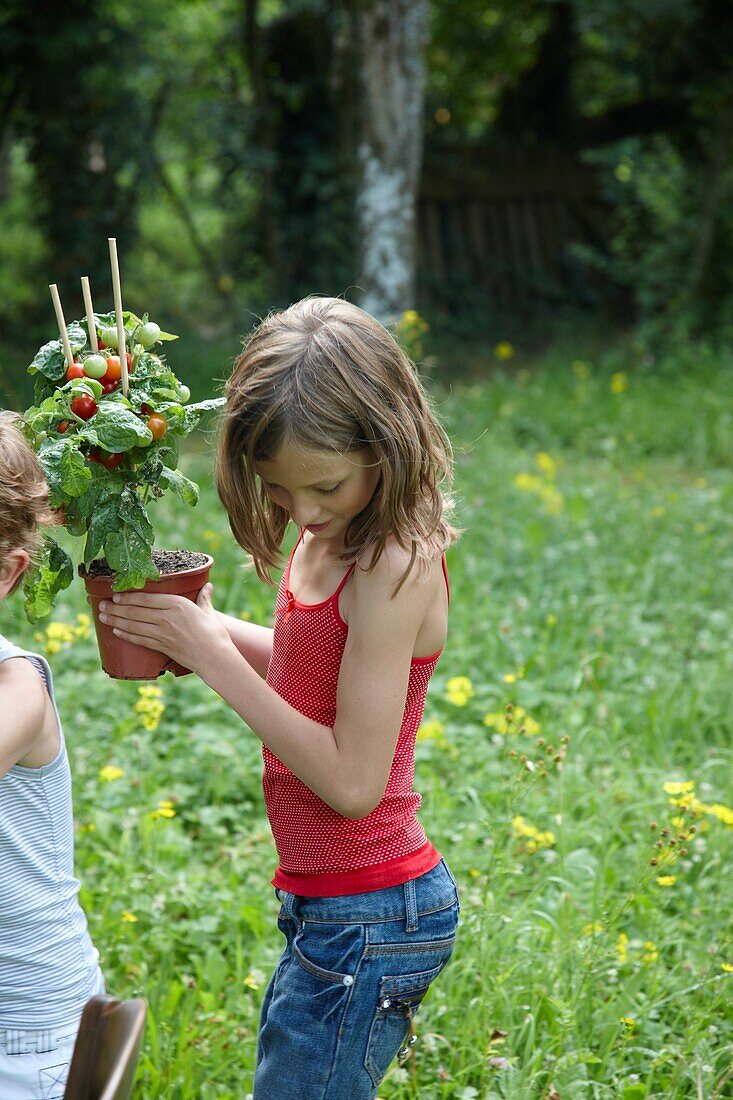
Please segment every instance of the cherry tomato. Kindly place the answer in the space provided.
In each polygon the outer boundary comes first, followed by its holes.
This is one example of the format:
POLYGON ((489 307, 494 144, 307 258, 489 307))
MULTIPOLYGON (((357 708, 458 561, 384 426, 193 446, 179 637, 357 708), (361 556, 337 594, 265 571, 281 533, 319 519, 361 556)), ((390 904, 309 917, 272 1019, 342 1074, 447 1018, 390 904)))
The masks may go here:
POLYGON ((98 338, 98 348, 100 351, 105 349, 107 346, 102 340, 98 338))
POLYGON ((121 377, 121 365, 119 356, 113 355, 107 357, 107 369, 105 374, 101 380, 103 386, 107 383, 113 381, 118 381, 121 377))
MULTIPOLYGON (((108 382, 113 381, 118 381, 121 377, 121 364, 119 355, 112 355, 107 357, 107 369, 105 375, 100 379, 103 385, 108 382)), ((127 351, 126 359, 128 370, 128 374, 132 372, 132 355, 127 351)))
POLYGON ((101 336, 104 346, 107 347, 118 348, 118 335, 116 326, 110 326, 102 329, 101 336))
POLYGON ((115 380, 105 381, 106 375, 100 380, 103 387, 103 391, 105 395, 113 392, 119 387, 119 382, 115 380))
POLYGON ((148 417, 146 422, 147 426, 151 432, 154 440, 160 440, 166 434, 168 427, 165 417, 160 414, 154 413, 148 417))
POLYGON ((189 387, 182 385, 179 388, 179 400, 185 404, 189 400, 191 395, 189 387))
POLYGON ((72 412, 80 418, 86 421, 96 414, 98 407, 96 401, 89 395, 85 394, 81 394, 73 398, 71 405, 72 412))
POLYGON ((71 422, 67 420, 62 420, 57 427, 57 433, 64 433, 68 430, 71 425, 71 422))
POLYGON ((68 367, 66 373, 67 380, 70 380, 84 377, 84 366, 79 362, 75 361, 70 365, 68 367))
POLYGON ((107 372, 107 361, 105 357, 101 355, 93 354, 87 357, 83 363, 83 372, 89 377, 97 379, 101 379, 107 372))
POLYGON ((149 322, 139 329, 137 338, 142 346, 146 349, 153 347, 155 343, 159 340, 161 332, 160 326, 153 322, 149 322))
POLYGON ((90 450, 88 457, 89 461, 97 462, 110 470, 120 465, 124 457, 124 453, 106 453, 99 448, 95 447, 90 450))

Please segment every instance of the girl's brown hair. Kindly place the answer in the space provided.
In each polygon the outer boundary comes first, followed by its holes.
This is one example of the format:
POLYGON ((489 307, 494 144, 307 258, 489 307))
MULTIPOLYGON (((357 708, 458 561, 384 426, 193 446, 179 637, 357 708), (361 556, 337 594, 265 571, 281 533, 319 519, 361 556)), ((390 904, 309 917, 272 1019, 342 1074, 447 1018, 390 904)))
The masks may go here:
POLYGON ((27 551, 32 558, 37 554, 42 538, 40 526, 52 522, 52 514, 48 507, 48 487, 38 460, 20 431, 21 419, 18 415, 6 410, 0 410, 0 569, 5 563, 7 554, 12 550, 21 549, 27 551))
POLYGON ((226 404, 217 457, 217 488, 237 542, 251 555, 260 579, 270 582, 269 570, 278 565, 280 546, 290 516, 269 498, 256 477, 253 464, 272 459, 284 443, 345 454, 371 448, 382 475, 368 507, 352 520, 346 534, 345 562, 354 562, 370 550, 369 569, 376 563, 391 535, 412 556, 405 577, 417 559, 431 560, 457 538, 457 532, 447 521, 448 504, 441 488, 450 486, 452 463, 450 443, 435 416, 412 363, 386 329, 362 309, 339 298, 309 297, 264 319, 250 335, 226 385, 226 404))

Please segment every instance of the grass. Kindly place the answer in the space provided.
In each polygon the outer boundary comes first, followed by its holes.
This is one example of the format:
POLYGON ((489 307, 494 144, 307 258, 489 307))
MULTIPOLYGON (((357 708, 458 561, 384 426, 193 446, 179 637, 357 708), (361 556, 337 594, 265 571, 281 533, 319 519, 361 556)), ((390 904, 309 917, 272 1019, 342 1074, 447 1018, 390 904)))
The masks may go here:
MULTIPOLYGON (((492 377, 434 388, 456 448, 458 518, 466 533, 448 557, 453 594, 449 644, 432 681, 416 758, 427 831, 451 864, 462 889, 463 926, 453 961, 422 1007, 415 1065, 392 1068, 380 1091, 381 1100, 550 1100, 732 1097, 733 872, 731 716, 733 712, 732 364, 709 358, 677 367, 643 362, 631 348, 590 363, 562 351, 492 377), (694 782, 694 789, 678 797, 663 789, 671 781, 694 782)), ((50 654, 73 763, 82 897, 110 988, 117 996, 145 995, 151 1010, 137 1089, 146 1100, 243 1099, 250 1088, 259 1002, 279 949, 270 877, 276 861, 261 798, 259 744, 222 703, 191 677, 159 681, 164 712, 157 716, 137 684, 110 681, 99 671, 93 638, 54 639, 22 622, 18 603, 0 607, 1 632, 50 654)), ((195 513, 159 506, 159 544, 209 549, 215 556, 215 600, 221 609, 267 622, 273 595, 244 570, 209 481, 210 454, 201 442, 185 454, 186 471, 200 480, 204 495, 195 513)), ((78 581, 60 603, 53 620, 74 625, 86 609, 78 581)))

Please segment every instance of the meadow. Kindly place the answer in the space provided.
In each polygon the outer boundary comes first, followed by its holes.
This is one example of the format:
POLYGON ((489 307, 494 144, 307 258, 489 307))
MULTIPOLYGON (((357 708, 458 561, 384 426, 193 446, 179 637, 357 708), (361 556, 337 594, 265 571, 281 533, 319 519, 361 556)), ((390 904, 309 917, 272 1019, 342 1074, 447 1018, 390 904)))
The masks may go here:
MULTIPOLYGON (((462 894, 462 926, 453 960, 419 1011, 415 1058, 391 1069, 379 1093, 381 1100, 640 1100, 733 1097, 733 710, 733 362, 703 349, 656 363, 626 343, 615 352, 581 357, 560 346, 535 363, 508 362, 449 385, 437 376, 431 388, 455 446, 457 519, 466 532, 449 555, 452 599, 449 643, 432 681, 417 747, 417 789, 423 793, 422 819, 456 875, 462 894)), ((192 676, 145 685, 109 680, 100 670, 81 583, 76 580, 45 624, 24 623, 18 597, 0 607, 0 631, 50 657, 72 760, 82 898, 112 993, 147 998, 149 1017, 136 1094, 145 1100, 244 1100, 250 1089, 259 1003, 280 948, 271 878, 276 861, 260 792, 260 744, 222 702, 192 676)), ((243 564, 211 485, 211 438, 201 434, 186 450, 182 467, 203 486, 196 511, 157 504, 158 545, 206 549, 214 555, 215 604, 229 613, 268 623, 274 596, 243 564)))

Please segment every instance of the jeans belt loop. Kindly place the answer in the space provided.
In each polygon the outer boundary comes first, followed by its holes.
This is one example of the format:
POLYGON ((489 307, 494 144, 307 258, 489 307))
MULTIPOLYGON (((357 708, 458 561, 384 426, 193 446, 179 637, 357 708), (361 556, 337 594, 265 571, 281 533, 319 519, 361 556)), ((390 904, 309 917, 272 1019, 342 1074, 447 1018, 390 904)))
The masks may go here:
POLYGON ((406 915, 405 932, 413 932, 418 930, 418 916, 415 883, 414 878, 404 884, 405 908, 406 915))

